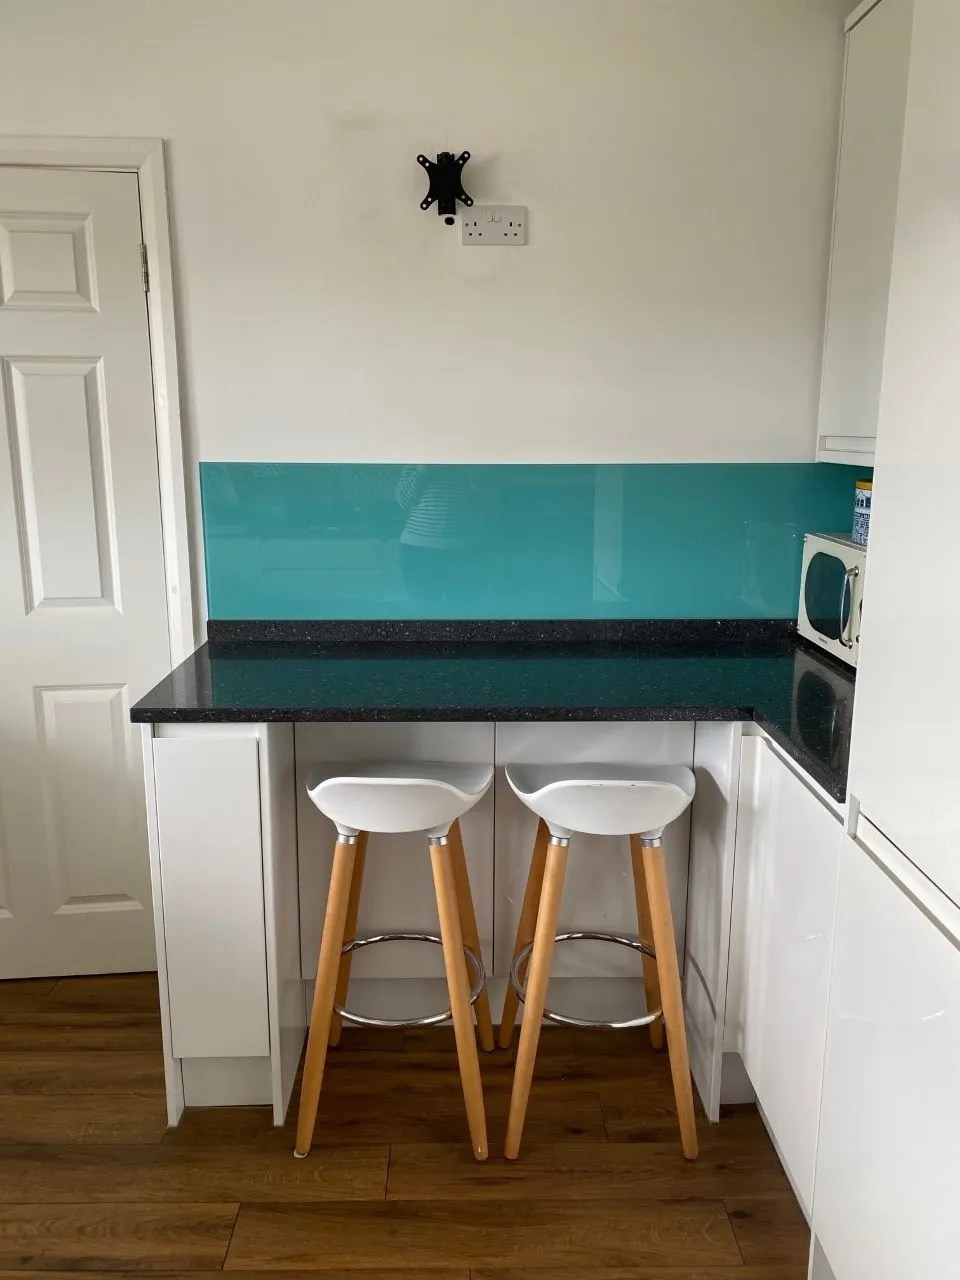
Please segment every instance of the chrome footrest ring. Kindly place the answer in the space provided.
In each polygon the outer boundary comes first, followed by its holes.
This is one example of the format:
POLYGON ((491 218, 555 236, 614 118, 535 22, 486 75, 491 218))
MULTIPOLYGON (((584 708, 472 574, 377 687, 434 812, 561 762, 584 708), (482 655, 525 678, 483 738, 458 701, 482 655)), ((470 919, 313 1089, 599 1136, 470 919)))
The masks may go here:
MULTIPOLYGON (((355 1013, 342 1006, 334 1005, 334 1012, 347 1024, 384 1029, 398 1029, 439 1025, 451 1019, 453 1013, 449 1008, 442 1012, 424 1017, 408 1019, 381 1019, 355 1013)), ((394 932, 357 938, 341 947, 341 954, 345 955, 369 946, 396 941, 427 942, 443 947, 441 935, 418 932, 394 932)), ((475 1004, 484 988, 485 974, 482 960, 472 949, 463 946, 464 955, 473 975, 469 998, 471 1005, 475 1004)))
MULTIPOLYGON (((608 1021, 581 1019, 551 1011, 545 1008, 542 1014, 545 1020, 561 1025, 589 1029, 596 1028, 617 1030, 649 1026, 662 1016, 662 1008, 641 1017, 612 1022, 608 1021)), ((575 931, 556 935, 555 942, 588 940, 617 944, 655 959, 655 952, 652 946, 638 939, 620 935, 587 931, 575 931)), ((517 953, 510 972, 510 982, 521 1004, 525 1001, 526 985, 519 977, 521 968, 532 952, 533 946, 532 942, 517 953)))

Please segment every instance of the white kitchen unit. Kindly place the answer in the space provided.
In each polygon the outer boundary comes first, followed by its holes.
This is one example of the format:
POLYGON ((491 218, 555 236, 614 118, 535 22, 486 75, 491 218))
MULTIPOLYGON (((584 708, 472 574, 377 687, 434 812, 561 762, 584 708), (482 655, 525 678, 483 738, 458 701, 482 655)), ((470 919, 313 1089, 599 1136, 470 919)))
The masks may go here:
POLYGON ((957 354, 960 311, 960 89, 956 53, 960 45, 960 5, 953 0, 917 0, 885 358, 862 637, 854 716, 849 789, 867 818, 957 904, 960 898, 960 666, 951 655, 960 633, 960 602, 955 559, 960 540, 960 361, 957 354))
POLYGON ((791 766, 763 736, 752 734, 743 738, 737 822, 730 974, 726 1008, 724 1050, 740 1055, 773 1141, 808 1219, 812 1212, 817 1130, 827 1017, 831 956, 843 825, 840 806, 820 793, 791 766))
MULTIPOLYGON (((686 957, 685 992, 694 1079, 711 1119, 719 1116, 741 724, 632 721, 545 723, 160 723, 142 727, 170 1122, 176 1125, 184 1107, 271 1103, 278 1124, 287 1112, 305 1031, 307 999, 316 964, 335 832, 305 796, 305 778, 314 768, 354 759, 494 761, 497 783, 464 821, 464 836, 493 1006, 501 1004, 534 833, 534 819, 503 780, 503 765, 523 760, 607 759, 693 766, 699 788, 689 815, 669 827, 665 841, 678 948, 686 957)), ((371 838, 359 916, 360 933, 405 929, 435 931, 436 917, 425 841, 415 835, 371 838)), ((583 836, 574 843, 562 921, 565 928, 636 934, 636 907, 626 842, 583 836)), ((434 949, 401 944, 357 953, 349 1003, 361 1013, 384 1018, 419 1016, 445 1006, 444 983, 434 949)), ((573 1015, 614 1019, 642 1012, 644 995, 636 960, 615 947, 583 942, 564 950, 550 994, 554 1006, 573 1015)))
POLYGON ((185 1106, 272 1103, 276 1122, 281 1124, 291 1096, 306 1025, 306 1009, 300 968, 293 727, 289 724, 159 724, 142 726, 169 1123, 176 1125, 185 1106))
POLYGON ((845 73, 823 356, 817 460, 871 465, 877 430, 899 182, 914 0, 869 0, 855 9, 847 23, 845 73))
POLYGON ((960 1173, 957 1159, 960 1107, 960 912, 897 849, 869 824, 861 821, 862 836, 844 841, 816 1178, 813 1280, 945 1280, 960 1273, 960 1173))
POLYGON ((960 612, 953 561, 960 538, 960 506, 949 498, 960 480, 960 368, 955 347, 960 324, 960 86, 955 55, 960 43, 960 7, 955 0, 916 0, 880 402, 873 511, 849 775, 851 837, 844 846, 814 1202, 813 1280, 935 1280, 960 1274, 960 1175, 957 1164, 960 1099, 960 672, 953 658, 960 612))

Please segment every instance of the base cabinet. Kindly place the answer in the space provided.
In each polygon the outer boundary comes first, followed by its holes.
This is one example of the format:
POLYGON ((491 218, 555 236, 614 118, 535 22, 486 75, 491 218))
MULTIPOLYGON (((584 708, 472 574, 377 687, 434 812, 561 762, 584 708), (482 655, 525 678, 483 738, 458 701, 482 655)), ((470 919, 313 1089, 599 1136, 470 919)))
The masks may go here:
POLYGON ((272 1103, 276 1122, 282 1123, 291 1096, 307 1023, 300 964, 297 846, 292 725, 265 724, 174 724, 143 727, 143 754, 156 929, 165 1075, 169 1122, 176 1125, 185 1106, 272 1103))
POLYGON ((848 838, 844 843, 818 1153, 813 1226, 821 1274, 841 1280, 939 1280, 960 1273, 960 1176, 957 1159, 960 1107, 960 910, 937 892, 901 853, 876 833, 868 845, 848 838))
POLYGON ((812 1211, 815 1160, 842 828, 840 817, 758 736, 743 740, 735 862, 730 991, 728 996, 726 1050, 739 1052, 782 1160, 808 1218, 812 1211))

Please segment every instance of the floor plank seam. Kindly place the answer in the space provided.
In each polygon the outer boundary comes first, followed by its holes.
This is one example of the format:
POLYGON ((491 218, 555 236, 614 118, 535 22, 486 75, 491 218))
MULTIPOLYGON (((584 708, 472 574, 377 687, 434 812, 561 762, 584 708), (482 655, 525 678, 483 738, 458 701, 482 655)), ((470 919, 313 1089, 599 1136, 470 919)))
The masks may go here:
POLYGON ((728 1209, 726 1199, 721 1199, 723 1210, 725 1216, 735 1245, 740 1256, 740 1265, 746 1268, 747 1262, 740 1239, 735 1227, 734 1222, 728 1209))
POLYGON ((609 1143, 611 1142, 608 1120, 607 1106, 604 1104, 603 1093, 598 1090, 597 1095, 605 1141, 609 1143))
POLYGON ((243 1202, 238 1202, 236 1211, 220 1264, 219 1269, 221 1272, 225 1270, 227 1258, 232 1245, 234 1236, 243 1206, 243 1202))

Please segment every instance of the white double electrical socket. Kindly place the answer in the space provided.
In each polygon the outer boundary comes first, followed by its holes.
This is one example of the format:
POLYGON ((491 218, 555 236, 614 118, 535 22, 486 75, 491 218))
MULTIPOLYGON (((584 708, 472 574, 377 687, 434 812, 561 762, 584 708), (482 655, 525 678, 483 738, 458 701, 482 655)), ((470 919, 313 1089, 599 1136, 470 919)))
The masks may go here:
POLYGON ((527 210, 526 206, 482 205, 477 204, 461 214, 462 244, 473 246, 518 246, 527 244, 527 210))

